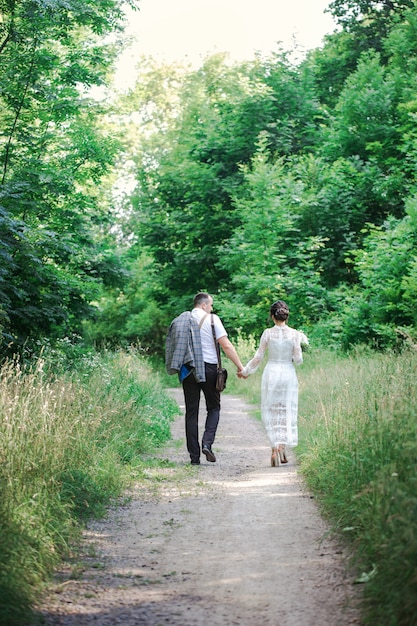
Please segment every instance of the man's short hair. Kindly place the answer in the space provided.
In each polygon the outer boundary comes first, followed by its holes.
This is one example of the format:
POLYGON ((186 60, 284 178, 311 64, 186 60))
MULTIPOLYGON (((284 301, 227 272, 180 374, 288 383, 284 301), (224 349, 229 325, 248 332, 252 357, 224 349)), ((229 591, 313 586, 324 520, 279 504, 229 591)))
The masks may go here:
POLYGON ((199 292, 194 296, 193 303, 194 307, 199 306, 204 302, 208 302, 210 298, 210 294, 206 292, 199 292))

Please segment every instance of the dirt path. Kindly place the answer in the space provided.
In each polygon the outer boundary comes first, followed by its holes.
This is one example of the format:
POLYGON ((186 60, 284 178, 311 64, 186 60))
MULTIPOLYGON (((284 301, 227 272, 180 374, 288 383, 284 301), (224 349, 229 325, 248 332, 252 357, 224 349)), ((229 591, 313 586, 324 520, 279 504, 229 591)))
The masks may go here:
POLYGON ((106 519, 90 526, 85 538, 85 555, 80 580, 71 580, 64 571, 41 611, 47 625, 82 626, 86 625, 169 626, 273 626, 341 626, 360 623, 354 600, 354 588, 345 571, 345 554, 328 535, 328 528, 318 514, 314 500, 304 490, 291 453, 288 464, 275 469, 269 466, 269 450, 262 425, 250 416, 250 407, 237 396, 223 395, 221 420, 214 448, 218 461, 210 465, 203 456, 201 466, 189 466, 185 447, 182 392, 180 388, 171 391, 181 407, 181 413, 172 428, 173 440, 160 454, 175 464, 155 471, 160 478, 157 488, 138 488, 129 504, 110 513, 106 519))

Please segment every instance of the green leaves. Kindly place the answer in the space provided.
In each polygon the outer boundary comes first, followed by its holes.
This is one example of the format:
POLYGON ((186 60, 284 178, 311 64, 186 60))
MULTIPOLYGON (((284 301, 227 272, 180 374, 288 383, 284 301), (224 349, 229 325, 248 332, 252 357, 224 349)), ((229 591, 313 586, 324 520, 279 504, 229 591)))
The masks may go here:
POLYGON ((331 128, 329 140, 326 152, 334 156, 358 156, 364 159, 375 157, 379 163, 387 161, 389 157, 395 154, 399 139, 398 128, 396 121, 396 112, 397 96, 395 83, 381 64, 379 56, 372 53, 362 55, 357 70, 349 76, 336 106, 334 121, 331 128))
POLYGON ((265 323, 265 313, 272 299, 285 298, 291 306, 293 322, 318 328, 318 336, 325 337, 327 322, 332 341, 349 346, 352 336, 351 311, 361 320, 359 339, 385 345, 395 324, 407 331, 416 319, 411 306, 417 290, 414 238, 412 234, 417 138, 415 128, 416 8, 412 2, 335 1, 330 5, 342 28, 296 67, 284 52, 234 65, 222 53, 208 57, 198 70, 176 66, 159 66, 153 59, 141 59, 136 86, 117 101, 117 114, 107 118, 108 107, 89 98, 91 86, 105 84, 116 47, 104 46, 102 35, 119 28, 122 9, 119 0, 23 0, 16 4, 3 2, 0 32, 0 175, 3 184, 0 223, 2 330, 23 339, 79 329, 99 306, 97 326, 88 325, 90 336, 103 341, 139 341, 157 351, 171 317, 189 306, 195 292, 206 289, 216 295, 216 305, 231 327, 241 328, 245 334, 257 333, 265 323), (127 182, 135 192, 122 194, 127 182))
POLYGON ((119 264, 102 260, 115 256, 105 251, 111 239, 106 232, 109 226, 109 210, 106 197, 100 187, 114 160, 120 145, 101 130, 104 107, 85 95, 92 85, 103 84, 114 54, 112 46, 104 46, 100 36, 114 29, 123 13, 119 0, 37 0, 23 0, 18 3, 3 3, 1 7, 3 28, 0 61, 0 169, 3 227, 0 231, 0 246, 6 261, 0 279, 6 332, 21 342, 46 335, 55 336, 80 327, 82 320, 92 312, 91 302, 97 295, 102 279, 114 282, 116 274, 122 275, 119 264))

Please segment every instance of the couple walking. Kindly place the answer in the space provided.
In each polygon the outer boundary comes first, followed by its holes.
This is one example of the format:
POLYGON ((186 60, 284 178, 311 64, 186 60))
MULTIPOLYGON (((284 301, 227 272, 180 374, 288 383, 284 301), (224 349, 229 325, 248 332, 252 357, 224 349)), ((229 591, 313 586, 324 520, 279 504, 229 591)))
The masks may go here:
POLYGON ((303 363, 301 345, 309 342, 304 334, 286 325, 290 310, 284 301, 277 301, 269 309, 274 326, 263 331, 259 346, 253 358, 244 367, 219 317, 212 313, 213 299, 208 293, 200 292, 194 298, 192 311, 186 311, 174 319, 169 328, 166 341, 166 367, 169 374, 177 374, 183 387, 185 403, 185 425, 187 448, 193 465, 199 465, 202 452, 209 462, 217 462, 212 448, 220 416, 220 393, 216 388, 217 368, 218 364, 216 341, 236 367, 238 378, 246 378, 257 370, 267 352, 268 360, 262 376, 261 391, 261 415, 272 450, 271 465, 276 466, 287 462, 285 446, 294 447, 298 442, 297 420, 298 404, 298 382, 294 366, 303 363), (205 398, 207 413, 201 448, 199 438, 198 418, 201 390, 205 398))

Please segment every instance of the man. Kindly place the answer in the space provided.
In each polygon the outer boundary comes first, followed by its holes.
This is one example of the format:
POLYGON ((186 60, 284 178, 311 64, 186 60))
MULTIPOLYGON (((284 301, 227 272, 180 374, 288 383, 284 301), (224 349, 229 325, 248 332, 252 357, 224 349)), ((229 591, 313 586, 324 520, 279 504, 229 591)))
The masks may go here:
POLYGON ((185 424, 187 447, 193 465, 200 465, 200 453, 204 454, 208 462, 215 462, 216 458, 212 449, 220 417, 220 393, 216 388, 217 369, 218 365, 216 347, 211 326, 212 320, 216 339, 226 355, 236 366, 239 373, 244 368, 234 347, 228 338, 227 333, 219 317, 212 313, 213 299, 208 293, 200 292, 194 298, 192 312, 186 311, 173 320, 168 332, 166 346, 166 366, 169 374, 177 373, 183 387, 185 402, 185 424), (199 441, 198 419, 201 389, 205 398, 207 413, 201 448, 199 441))

